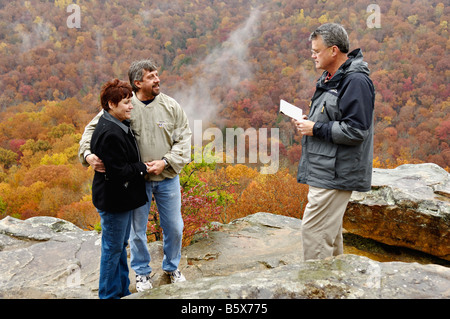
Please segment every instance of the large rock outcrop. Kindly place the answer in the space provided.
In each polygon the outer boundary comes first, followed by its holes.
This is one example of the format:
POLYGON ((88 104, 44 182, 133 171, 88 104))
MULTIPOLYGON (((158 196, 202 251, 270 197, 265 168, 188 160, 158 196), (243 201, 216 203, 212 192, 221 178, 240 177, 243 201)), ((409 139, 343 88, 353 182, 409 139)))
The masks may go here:
POLYGON ((428 164, 410 165, 401 165, 395 169, 374 169, 371 192, 361 193, 354 192, 351 199, 344 217, 344 228, 349 232, 387 244, 406 247, 425 252, 443 259, 450 260, 450 174, 435 164, 428 164))
POLYGON ((98 286, 101 237, 97 232, 87 232, 66 221, 51 217, 35 217, 23 221, 8 216, 0 221, 0 298, 97 298, 98 286))
POLYGON ((190 281, 174 285, 165 285, 167 281, 159 270, 162 258, 161 247, 156 244, 151 245, 156 258, 153 262, 155 288, 150 291, 131 295, 127 298, 252 298, 341 298, 345 299, 360 298, 450 298, 450 268, 436 265, 423 265, 416 263, 393 262, 383 263, 377 262, 365 257, 353 255, 343 255, 330 259, 303 262, 301 256, 300 227, 302 222, 298 219, 264 213, 258 213, 221 226, 219 230, 211 232, 207 238, 203 238, 183 250, 183 257, 180 268, 190 281))
POLYGON ((340 299, 367 298, 450 298, 450 268, 433 264, 423 265, 416 263, 391 262, 385 263, 377 262, 365 257, 353 255, 343 255, 330 259, 302 262, 300 230, 301 223, 299 219, 264 213, 257 213, 220 226, 219 230, 211 232, 207 238, 203 238, 183 250, 180 268, 187 278, 188 282, 170 285, 160 269, 162 258, 161 243, 151 243, 150 248, 154 257, 152 263, 155 288, 147 292, 133 294, 126 298, 199 298, 203 299, 240 298, 336 298, 340 299))
POLYGON ((213 299, 233 298, 266 299, 277 298, 286 299, 290 298, 309 299, 363 299, 450 298, 450 270, 442 266, 434 265, 420 265, 416 263, 403 263, 399 262, 379 263, 365 257, 353 255, 341 255, 337 257, 282 266, 272 269, 245 271, 238 272, 227 276, 206 277, 173 285, 164 285, 145 292, 134 294, 125 298, 156 299, 162 298, 213 299))
MULTIPOLYGON (((208 236, 183 249, 180 268, 187 277, 188 282, 168 286, 168 277, 161 271, 162 253, 162 242, 149 243, 152 259, 154 289, 145 293, 135 293, 128 298, 450 298, 450 269, 442 266, 399 262, 381 263, 362 256, 345 255, 320 261, 303 262, 301 257, 300 220, 266 213, 259 213, 219 226, 218 230, 210 232, 208 236)), ((100 235, 95 232, 86 232, 65 221, 48 217, 37 217, 23 221, 8 217, 0 221, 0 261, 2 268, 0 275, 0 298, 97 298, 100 251, 100 235)), ((129 277, 133 283, 134 275, 132 271, 129 277)))

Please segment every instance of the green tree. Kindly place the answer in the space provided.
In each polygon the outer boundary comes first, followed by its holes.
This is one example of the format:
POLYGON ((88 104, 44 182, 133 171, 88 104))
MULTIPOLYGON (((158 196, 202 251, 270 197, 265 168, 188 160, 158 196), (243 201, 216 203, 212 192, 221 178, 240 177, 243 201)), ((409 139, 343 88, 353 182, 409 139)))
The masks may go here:
POLYGON ((2 148, 0 148, 0 164, 4 166, 3 167, 7 169, 11 167, 12 165, 16 163, 18 158, 18 154, 12 151, 2 148))

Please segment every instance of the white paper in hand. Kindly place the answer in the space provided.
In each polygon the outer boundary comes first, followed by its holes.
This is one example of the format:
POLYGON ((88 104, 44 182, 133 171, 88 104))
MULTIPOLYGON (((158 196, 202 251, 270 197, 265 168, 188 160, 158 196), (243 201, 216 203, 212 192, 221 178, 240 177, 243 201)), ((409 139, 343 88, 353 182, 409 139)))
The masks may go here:
POLYGON ((283 100, 281 100, 280 103, 280 113, 282 113, 296 120, 301 121, 303 120, 302 115, 302 109, 299 108, 283 100))

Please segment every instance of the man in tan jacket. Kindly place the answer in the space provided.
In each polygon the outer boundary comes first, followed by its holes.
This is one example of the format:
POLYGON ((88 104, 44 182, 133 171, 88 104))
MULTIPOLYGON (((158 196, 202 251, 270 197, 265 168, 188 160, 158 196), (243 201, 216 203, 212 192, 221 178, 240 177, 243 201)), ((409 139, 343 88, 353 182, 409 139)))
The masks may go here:
MULTIPOLYGON (((160 216, 160 224, 163 230, 164 238, 164 256, 162 268, 170 277, 172 282, 185 281, 184 277, 178 269, 181 256, 181 249, 183 226, 183 222, 181 214, 181 198, 179 174, 184 166, 190 161, 191 149, 191 132, 186 114, 177 102, 172 98, 160 92, 160 81, 157 69, 152 60, 140 60, 132 63, 128 72, 130 83, 133 89, 132 103, 134 107, 131 114, 131 127, 136 137, 142 161, 147 163, 151 167, 146 177, 146 191, 150 201, 145 205, 134 210, 130 238, 131 266, 136 274, 136 290, 141 291, 152 288, 150 278, 151 268, 149 264, 151 257, 148 251, 146 233, 152 195, 154 196, 160 216)), ((102 162, 95 154, 90 153, 90 139, 102 112, 100 112, 86 127, 80 143, 79 158, 82 164, 86 166, 90 165, 97 171, 106 171, 102 162)))

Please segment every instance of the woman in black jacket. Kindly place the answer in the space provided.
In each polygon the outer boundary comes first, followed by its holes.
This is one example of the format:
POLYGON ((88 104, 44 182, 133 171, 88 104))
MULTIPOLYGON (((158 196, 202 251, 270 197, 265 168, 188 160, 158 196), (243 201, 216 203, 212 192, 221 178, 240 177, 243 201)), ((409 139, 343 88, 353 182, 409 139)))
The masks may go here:
POLYGON ((129 274, 126 249, 130 231, 132 210, 145 204, 148 200, 145 190, 145 176, 147 172, 147 166, 140 161, 140 154, 133 134, 129 125, 129 121, 133 107, 131 103, 132 89, 128 83, 115 79, 106 83, 102 88, 100 99, 104 113, 100 119, 91 139, 91 150, 104 162, 105 172, 95 172, 92 188, 92 194, 93 202, 101 217, 102 237, 99 289, 99 297, 102 299, 119 298, 130 294, 129 289, 129 274))

